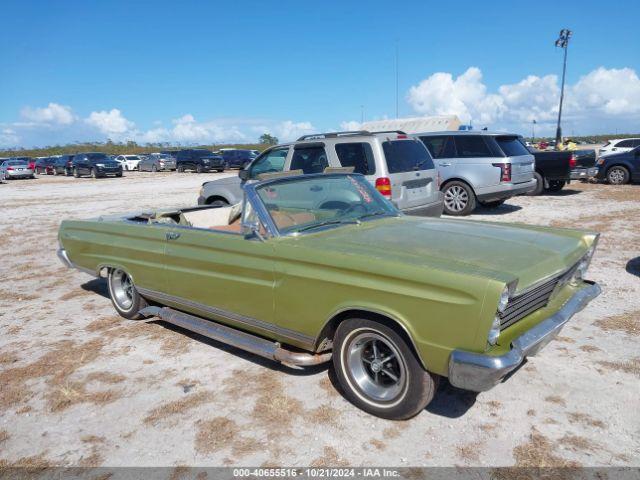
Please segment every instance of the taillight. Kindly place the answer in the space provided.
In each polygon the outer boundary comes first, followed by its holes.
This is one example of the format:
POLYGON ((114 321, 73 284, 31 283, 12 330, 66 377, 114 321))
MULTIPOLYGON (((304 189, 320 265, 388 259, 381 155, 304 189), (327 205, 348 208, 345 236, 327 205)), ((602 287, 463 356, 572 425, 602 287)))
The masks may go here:
POLYGON ((573 154, 572 154, 569 159, 569 164, 572 169, 576 167, 577 165, 577 160, 575 155, 573 154))
POLYGON ((12 171, 13 170, 15 169, 11 166, 8 166, 7 169, 8 170, 12 171))
POLYGON ((397 139, 406 139, 409 137, 405 134, 398 134, 397 137, 397 139))
POLYGON ((510 182, 511 180, 511 169, 512 165, 509 163, 493 163, 492 165, 501 169, 501 177, 500 181, 503 182, 510 182))
POLYGON ((376 179, 375 187, 383 196, 387 197, 391 197, 391 183, 389 178, 387 177, 381 177, 376 179))

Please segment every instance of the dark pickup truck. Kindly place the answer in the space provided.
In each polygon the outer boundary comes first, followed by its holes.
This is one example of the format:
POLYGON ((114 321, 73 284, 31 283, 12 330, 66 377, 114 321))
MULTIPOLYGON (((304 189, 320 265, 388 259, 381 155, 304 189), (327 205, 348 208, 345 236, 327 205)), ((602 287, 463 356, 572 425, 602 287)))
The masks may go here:
POLYGON ((596 158, 595 150, 551 151, 538 151, 534 149, 529 149, 535 158, 535 171, 534 175, 538 182, 536 189, 529 193, 529 195, 538 195, 545 191, 555 192, 559 191, 572 180, 587 179, 594 178, 598 171, 597 167, 595 166, 596 158))

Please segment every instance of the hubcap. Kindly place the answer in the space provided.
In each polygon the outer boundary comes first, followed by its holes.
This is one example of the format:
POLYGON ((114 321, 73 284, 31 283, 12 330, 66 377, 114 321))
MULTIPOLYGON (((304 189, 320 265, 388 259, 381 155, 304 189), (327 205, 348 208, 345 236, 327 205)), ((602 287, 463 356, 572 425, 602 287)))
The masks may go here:
POLYGON ((351 376, 361 391, 368 397, 374 400, 384 402, 392 401, 402 393, 406 383, 406 367, 403 360, 394 344, 387 338, 375 332, 366 332, 356 336, 348 347, 346 362, 351 376))
POLYGON ((119 269, 113 272, 111 286, 115 301, 123 310, 127 310, 131 308, 133 304, 133 284, 129 275, 119 269))
POLYGON ((468 194, 465 189, 457 185, 453 185, 446 190, 444 197, 444 202, 448 209, 452 211, 458 212, 463 210, 467 206, 469 199, 468 194))
POLYGON ((623 182, 624 180, 624 173, 621 169, 615 168, 610 171, 609 175, 609 179, 611 183, 619 184, 623 182))

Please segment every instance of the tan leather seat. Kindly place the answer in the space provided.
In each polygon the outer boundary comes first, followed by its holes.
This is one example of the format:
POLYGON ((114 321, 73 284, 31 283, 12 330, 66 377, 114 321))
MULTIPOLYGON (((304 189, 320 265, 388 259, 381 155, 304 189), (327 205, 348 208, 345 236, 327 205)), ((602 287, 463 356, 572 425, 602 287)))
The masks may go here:
POLYGON ((304 224, 312 222, 317 219, 312 213, 306 212, 297 212, 271 211, 271 215, 278 228, 287 228, 296 225, 304 224))

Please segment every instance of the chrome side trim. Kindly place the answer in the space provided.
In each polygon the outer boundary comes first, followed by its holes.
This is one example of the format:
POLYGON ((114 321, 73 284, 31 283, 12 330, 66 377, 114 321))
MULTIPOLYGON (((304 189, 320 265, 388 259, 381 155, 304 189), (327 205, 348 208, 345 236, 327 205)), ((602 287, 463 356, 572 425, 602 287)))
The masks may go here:
POLYGON ((479 392, 489 390, 498 383, 510 372, 517 368, 527 356, 533 356, 553 339, 555 338, 571 317, 583 309, 587 304, 601 293, 601 287, 596 283, 586 282, 590 285, 583 288, 576 293, 555 313, 512 341, 510 352, 500 356, 494 356, 459 350, 455 350, 451 353, 449 361, 449 382, 459 388, 479 392))
POLYGON ((167 302, 174 303, 184 308, 202 311, 211 316, 224 318, 240 324, 246 327, 254 328, 258 328, 274 335, 279 336, 301 343, 305 349, 313 350, 314 344, 314 338, 310 336, 257 319, 218 308, 206 305, 186 299, 168 294, 136 286, 137 291, 142 295, 160 303, 167 302))
POLYGON ((67 254, 65 249, 59 248, 57 251, 57 255, 60 260, 63 264, 69 268, 73 268, 93 276, 95 277, 99 277, 99 273, 90 269, 83 267, 73 263, 69 258, 67 254))
POLYGON ((282 348, 280 344, 217 322, 189 314, 167 307, 160 308, 154 307, 141 310, 141 314, 154 314, 164 321, 204 336, 252 353, 268 359, 296 366, 310 366, 322 364, 330 360, 333 353, 329 352, 317 354, 293 351, 282 348))

